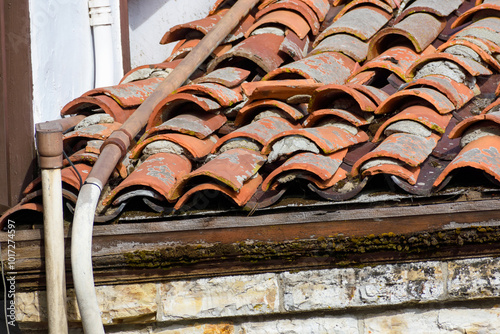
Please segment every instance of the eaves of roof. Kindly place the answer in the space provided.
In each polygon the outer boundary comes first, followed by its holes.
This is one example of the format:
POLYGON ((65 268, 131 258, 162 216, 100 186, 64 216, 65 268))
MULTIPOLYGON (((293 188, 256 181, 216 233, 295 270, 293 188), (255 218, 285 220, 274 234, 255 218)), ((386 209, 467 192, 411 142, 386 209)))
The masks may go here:
MULTIPOLYGON (((480 192, 482 199, 496 197, 500 186, 500 119, 498 115, 500 86, 500 1, 378 1, 283 0, 262 2, 203 64, 187 83, 157 105, 144 132, 117 168, 106 188, 96 215, 96 221, 108 223, 125 219, 181 220, 193 214, 215 212, 234 215, 267 214, 270 208, 292 207, 310 210, 309 204, 357 206, 373 195, 370 205, 384 206, 403 197, 428 204, 466 192, 480 192)), ((99 154, 99 144, 142 103, 199 40, 224 14, 231 2, 219 0, 207 18, 173 27, 162 38, 162 43, 177 42, 174 52, 162 63, 138 67, 126 74, 119 85, 95 89, 68 103, 61 112, 62 116, 87 115, 87 120, 64 137, 65 148, 82 176, 99 154)), ((25 192, 26 199, 2 216, 0 223, 41 209, 38 183, 34 182, 25 192)), ((69 221, 79 187, 71 166, 63 170, 64 199, 69 221)))

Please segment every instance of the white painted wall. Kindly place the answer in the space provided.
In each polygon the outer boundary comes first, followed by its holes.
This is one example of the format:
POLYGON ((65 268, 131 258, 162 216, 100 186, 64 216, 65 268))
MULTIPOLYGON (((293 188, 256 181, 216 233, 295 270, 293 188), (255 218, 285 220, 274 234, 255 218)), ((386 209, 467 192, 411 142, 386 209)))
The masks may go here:
MULTIPOLYGON (((33 102, 34 124, 59 118, 61 109, 69 102, 94 88, 94 62, 92 32, 89 25, 88 0, 30 0, 31 40, 33 79, 33 102)), ((145 64, 159 63, 169 56, 175 43, 160 46, 159 42, 164 33, 173 26, 205 17, 216 0, 129 0, 128 5, 129 10, 131 58, 132 68, 145 64)), ((123 71, 120 29, 119 0, 111 0, 113 15, 113 48, 115 59, 115 83, 119 82, 123 75, 123 71)))
POLYGON ((211 0, 128 0, 129 14, 131 61, 132 68, 142 65, 159 63, 163 61, 170 55, 175 42, 165 45, 158 44, 165 32, 175 25, 203 18, 207 16, 210 9, 216 1, 211 0))
MULTIPOLYGON (((33 79, 33 103, 34 123, 57 119, 63 106, 70 101, 87 91, 94 88, 94 63, 92 33, 89 25, 88 2, 84 0, 30 0, 31 44, 33 79)), ((113 48, 115 55, 115 83, 123 76, 121 52, 120 33, 119 4, 118 0, 111 0, 114 21, 113 24, 113 48)))

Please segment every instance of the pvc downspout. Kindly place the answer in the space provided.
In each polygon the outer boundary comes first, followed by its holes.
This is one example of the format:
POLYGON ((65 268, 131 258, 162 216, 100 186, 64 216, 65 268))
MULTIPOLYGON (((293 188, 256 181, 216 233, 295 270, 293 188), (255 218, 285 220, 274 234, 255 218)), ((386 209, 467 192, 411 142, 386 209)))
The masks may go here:
POLYGON ((158 87, 138 108, 117 131, 113 132, 101 147, 101 153, 79 193, 73 222, 71 251, 72 269, 75 291, 85 334, 97 334, 104 333, 104 331, 94 286, 91 255, 93 222, 95 212, 102 188, 107 181, 116 165, 126 153, 131 141, 145 125, 155 106, 176 89, 180 87, 239 23, 260 0, 238 0, 221 19, 192 50, 158 87))
POLYGON ((41 168, 44 227, 43 225, 44 239, 47 296, 48 320, 49 334, 68 334, 66 303, 65 260, 63 218, 62 188, 61 171, 63 159, 63 143, 62 139, 63 127, 60 123, 54 122, 36 123, 36 137, 39 156, 39 163, 41 168))
POLYGON ((112 23, 113 19, 111 13, 110 0, 89 0, 89 4, 90 26, 92 27, 92 31, 94 44, 95 82, 94 87, 102 87, 114 85, 114 58, 113 51, 112 28, 112 23))

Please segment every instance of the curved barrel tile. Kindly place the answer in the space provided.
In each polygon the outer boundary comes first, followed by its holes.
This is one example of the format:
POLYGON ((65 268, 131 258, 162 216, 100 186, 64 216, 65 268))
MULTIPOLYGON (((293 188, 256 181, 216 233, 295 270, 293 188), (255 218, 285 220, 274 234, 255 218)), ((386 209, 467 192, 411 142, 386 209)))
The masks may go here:
POLYGON ((192 81, 193 84, 213 83, 222 85, 228 88, 233 88, 240 85, 247 79, 250 74, 250 71, 243 69, 235 67, 225 67, 206 74, 192 81))
POLYGON ((230 65, 238 62, 234 59, 241 58, 252 62, 256 65, 265 73, 267 73, 279 67, 284 61, 283 57, 278 52, 285 37, 267 33, 251 36, 240 42, 230 50, 223 55, 211 61, 208 66, 207 72, 211 72, 217 69, 228 66, 234 66, 230 65), (226 60, 231 62, 231 64, 225 64, 226 60))
POLYGON ((452 114, 443 115, 439 114, 434 110, 428 107, 420 105, 414 105, 404 109, 397 114, 386 121, 379 127, 373 139, 374 142, 378 142, 384 131, 390 124, 402 120, 412 120, 420 123, 424 125, 428 128, 441 134, 444 134, 450 120, 452 118, 452 114))
POLYGON ((113 117, 114 120, 121 123, 125 122, 128 117, 137 109, 133 108, 124 108, 117 103, 113 98, 105 95, 96 95, 94 96, 82 96, 71 101, 64 106, 61 111, 61 116, 77 114, 85 114, 94 113, 96 109, 100 108, 107 114, 113 117))
POLYGON ((304 117, 304 114, 298 109, 285 102, 279 100, 269 99, 259 100, 246 104, 238 113, 235 120, 234 124, 237 126, 241 126, 248 123, 252 121, 254 117, 258 115, 260 112, 272 109, 278 109, 286 115, 288 120, 292 122, 297 121, 304 117))
POLYGON ((378 0, 353 0, 355 1, 351 1, 340 10, 334 18, 332 22, 335 22, 349 11, 352 10, 357 7, 362 7, 360 6, 366 5, 378 7, 384 10, 389 14, 393 14, 393 8, 386 3, 382 1, 378 0))
POLYGON ((368 43, 363 41, 357 37, 347 34, 341 33, 331 35, 322 39, 320 43, 316 45, 309 55, 314 55, 319 54, 325 52, 339 52, 351 58, 357 62, 362 62, 366 59, 368 52, 368 43))
POLYGON ((309 104, 308 111, 312 112, 319 109, 331 108, 335 101, 340 98, 348 98, 354 100, 359 107, 360 110, 367 112, 374 112, 377 107, 373 101, 353 86, 348 84, 343 85, 333 84, 329 84, 317 89, 313 95, 309 104))
POLYGON ((366 118, 362 113, 361 115, 341 109, 318 109, 311 113, 303 123, 303 127, 313 127, 323 119, 332 117, 339 118, 348 122, 358 127, 370 124, 373 117, 373 114, 365 114, 366 118))
POLYGON ((149 157, 124 180, 115 188, 111 192, 101 203, 105 206, 111 204, 117 195, 124 192, 129 188, 134 189, 138 187, 144 187, 153 189, 160 194, 167 200, 171 202, 177 198, 173 195, 173 191, 180 178, 190 172, 192 167, 190 161, 185 157, 169 153, 157 153, 149 157))
POLYGON ((227 151, 217 156, 189 174, 185 175, 177 186, 174 192, 175 196, 179 196, 182 192, 184 187, 192 180, 199 177, 207 177, 211 178, 216 182, 220 182, 236 192, 237 192, 255 175, 266 160, 266 157, 254 151, 242 148, 236 148, 227 151))
POLYGON ((331 179, 336 172, 347 152, 347 148, 328 155, 324 155, 307 152, 294 155, 286 161, 278 168, 268 175, 263 182, 261 187, 264 191, 268 190, 271 185, 279 175, 284 175, 285 172, 296 172, 315 175, 313 176, 323 181, 331 179))
POLYGON ((500 111, 490 113, 477 115, 465 119, 456 125, 449 134, 449 138, 453 139, 461 137, 464 132, 471 126, 479 122, 485 121, 489 121, 498 124, 500 127, 500 111))
POLYGON ((354 69, 356 63, 348 57, 342 54, 335 52, 325 52, 320 54, 307 57, 281 67, 267 74, 262 80, 277 80, 301 78, 302 79, 314 79, 316 82, 326 84, 341 84, 345 83, 347 79, 354 69))
POLYGON ((248 97, 250 101, 265 99, 271 99, 286 100, 291 97, 298 95, 311 95, 314 91, 316 89, 322 86, 322 84, 317 82, 313 79, 291 79, 287 80, 267 81, 256 81, 243 83, 241 86, 243 93, 248 97))
POLYGON ((420 88, 412 88, 399 91, 392 95, 386 100, 375 110, 375 114, 383 114, 393 112, 398 109, 401 105, 406 104, 411 99, 423 100, 423 102, 428 102, 441 114, 449 113, 455 109, 455 107, 451 101, 443 94, 436 90, 429 88, 422 87, 420 88))
POLYGON ((174 92, 178 93, 193 94, 199 96, 204 96, 209 97, 215 101, 223 107, 229 107, 243 100, 242 94, 238 93, 239 89, 231 89, 219 84, 213 83, 201 83, 197 84, 191 84, 185 85, 181 87, 174 92))
POLYGON ((474 92, 463 83, 459 83, 452 79, 448 77, 441 75, 430 75, 413 81, 406 86, 406 88, 421 87, 430 87, 435 89, 441 93, 446 95, 447 98, 454 104, 456 109, 458 109, 464 105, 474 97, 474 92))
MULTIPOLYGON (((183 208, 188 202, 195 193, 202 191, 210 190, 219 192, 227 196, 232 199, 237 206, 242 207, 247 203, 254 194, 262 182, 262 176, 258 174, 243 184, 243 186, 237 191, 236 191, 226 186, 221 185, 217 183, 205 183, 197 185, 192 188, 185 193, 179 198, 174 207, 174 210, 178 210, 183 208)), ((196 203, 188 209, 205 209, 200 207, 199 207, 196 203)), ((209 203, 203 203, 205 207, 209 203)))
POLYGON ((151 114, 145 129, 148 130, 163 123, 173 117, 173 115, 180 114, 184 112, 196 111, 209 112, 215 113, 221 109, 221 106, 216 102, 209 98, 186 93, 179 93, 175 94, 171 94, 158 103, 151 114))
POLYGON ((263 118, 233 131, 219 140, 212 149, 212 153, 214 153, 229 140, 237 138, 248 138, 258 143, 263 146, 274 136, 283 132, 298 128, 285 119, 277 117, 269 117, 267 118, 263 118))
POLYGON ((370 40, 367 57, 368 60, 375 58, 382 53, 387 50, 388 46, 392 44, 398 37, 404 37, 407 41, 413 45, 414 50, 418 53, 423 52, 439 35, 446 25, 446 20, 427 13, 415 13, 408 16, 394 26, 385 28, 381 30, 370 40), (421 28, 425 26, 425 30, 421 28))
POLYGON ((382 69, 391 71, 406 82, 412 81, 406 74, 408 70, 420 57, 413 49, 403 46, 396 46, 385 51, 375 58, 367 62, 350 76, 349 81, 350 82, 361 73, 369 70, 382 69))
POLYGON ((472 76, 491 75, 492 73, 490 70, 479 63, 473 60, 464 57, 440 52, 442 53, 435 53, 426 55, 422 57, 412 64, 408 69, 406 73, 406 77, 411 78, 415 77, 418 70, 424 65, 433 61, 449 61, 453 62, 461 67, 466 71, 472 76))
POLYGON ((439 176, 434 183, 434 187, 439 187, 444 180, 454 171, 460 168, 469 167, 481 170, 493 177, 498 182, 500 182, 500 136, 486 136, 478 139, 467 144, 457 156, 444 170, 439 176))
POLYGON ((404 133, 398 133, 388 136, 383 142, 370 152, 355 162, 350 173, 355 177, 359 174, 359 170, 365 162, 375 158, 392 158, 403 162, 412 167, 416 167, 423 163, 432 152, 440 137, 433 133, 430 137, 423 137, 416 135, 404 133))
POLYGON ((363 41, 369 40, 381 28, 389 21, 392 15, 380 8, 371 6, 363 6, 361 7, 355 8, 345 14, 334 22, 318 35, 313 43, 313 47, 315 47, 325 38, 334 34, 341 33, 353 35, 363 41))
POLYGON ((182 147, 195 159, 200 159, 206 157, 210 152, 218 139, 217 135, 212 135, 204 139, 200 139, 196 137, 189 135, 178 133, 166 133, 162 134, 159 134, 140 141, 130 151, 129 155, 131 159, 135 159, 140 158, 143 149, 150 143, 160 140, 164 140, 172 142, 182 147))
POLYGON ((301 39, 305 38, 311 30, 310 26, 303 15, 297 13, 291 10, 276 10, 267 13, 258 19, 245 33, 245 37, 247 38, 251 36, 252 32, 262 26, 273 24, 284 25, 282 26, 286 27, 291 30, 301 39))
POLYGON ((313 35, 317 35, 319 31, 320 27, 320 23, 318 17, 311 7, 310 7, 300 0, 282 0, 268 6, 257 12, 255 18, 257 21, 263 16, 270 12, 285 9, 293 11, 299 13, 306 20, 310 27, 311 31, 313 35))
POLYGON ((119 103, 119 105, 125 108, 131 108, 139 105, 155 91, 158 86, 165 78, 150 78, 148 79, 135 81, 124 84, 121 84, 113 86, 98 88, 88 91, 81 96, 91 96, 104 94, 109 96, 119 103))
POLYGON ((348 147, 364 142, 368 140, 368 136, 365 132, 360 131, 355 135, 353 135, 347 131, 333 126, 324 126, 326 127, 312 128, 304 128, 286 131, 273 137, 262 150, 262 154, 269 154, 272 150, 273 143, 288 136, 302 136, 312 141, 322 150, 324 154, 330 154, 348 147))
POLYGON ((166 121, 160 125, 152 128, 147 131, 144 138, 147 138, 161 132, 177 132, 191 135, 200 139, 204 139, 216 131, 226 123, 227 119, 223 114, 215 114, 203 112, 189 112, 180 114, 166 121))
POLYGON ((500 11, 500 1, 491 0, 486 3, 481 4, 472 8, 461 15, 454 21, 451 27, 452 29, 460 26, 464 24, 473 18, 477 14, 479 15, 480 12, 483 12, 489 14, 489 16, 498 16, 500 11), (496 12, 496 15, 492 14, 496 12))
POLYGON ((418 12, 422 12, 432 14, 439 17, 446 17, 450 15, 461 6, 464 1, 462 0, 449 0, 445 1, 425 0, 416 0, 409 4, 397 17, 394 24, 396 24, 406 17, 414 13, 418 12))

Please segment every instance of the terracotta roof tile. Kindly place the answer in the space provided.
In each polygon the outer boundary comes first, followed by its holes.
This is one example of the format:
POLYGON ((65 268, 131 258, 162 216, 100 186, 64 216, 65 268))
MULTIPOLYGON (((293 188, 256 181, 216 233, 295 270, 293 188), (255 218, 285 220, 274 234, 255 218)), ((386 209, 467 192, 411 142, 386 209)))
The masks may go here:
MULTIPOLYGON (((485 173, 492 186, 500 187, 500 164, 497 151, 500 147, 500 74, 500 18, 496 17, 500 1, 478 2, 455 0, 446 1, 430 0, 403 1, 383 0, 264 0, 203 64, 182 87, 159 103, 151 115, 144 133, 115 171, 108 185, 109 190, 95 218, 99 223, 117 219, 128 207, 138 206, 162 214, 183 213, 198 207, 200 199, 219 205, 253 210, 270 206, 299 187, 306 198, 340 201, 351 199, 374 187, 370 180, 380 180, 391 194, 401 191, 415 196, 429 196, 444 190, 459 169, 471 167, 485 173)), ((65 134, 65 148, 84 175, 98 156, 103 140, 128 118, 191 49, 226 12, 233 2, 218 0, 209 17, 173 27, 162 37, 162 43, 177 42, 166 62, 137 67, 125 75, 119 85, 92 90, 68 103, 62 110, 62 115, 108 115, 110 123, 92 123, 65 134)), ((39 180, 26 189, 26 199, 8 214, 34 211, 39 200, 39 180)), ((67 175, 64 182, 67 203, 71 212, 80 183, 76 175, 67 175)), ((69 165, 62 172, 74 173, 69 165)))

